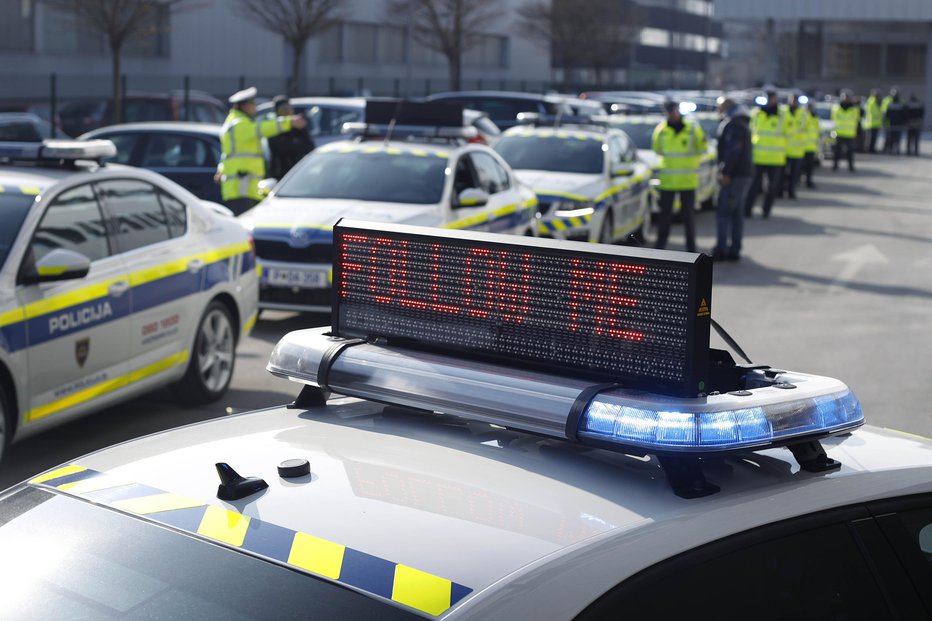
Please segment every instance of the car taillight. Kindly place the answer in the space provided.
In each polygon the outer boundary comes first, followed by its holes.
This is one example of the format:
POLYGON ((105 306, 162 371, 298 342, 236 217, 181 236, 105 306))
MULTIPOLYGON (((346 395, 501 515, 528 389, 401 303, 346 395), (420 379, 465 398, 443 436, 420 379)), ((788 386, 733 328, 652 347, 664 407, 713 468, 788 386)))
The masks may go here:
POLYGON ((468 143, 488 145, 488 141, 480 134, 476 134, 478 135, 472 137, 468 139, 468 143))

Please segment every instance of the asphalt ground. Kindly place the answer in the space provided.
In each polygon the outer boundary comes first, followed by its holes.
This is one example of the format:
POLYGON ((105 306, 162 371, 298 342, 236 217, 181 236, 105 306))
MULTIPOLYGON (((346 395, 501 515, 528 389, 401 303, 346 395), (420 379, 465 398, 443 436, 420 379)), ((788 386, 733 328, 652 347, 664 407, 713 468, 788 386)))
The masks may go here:
MULTIPOLYGON (((818 169, 815 190, 799 189, 797 200, 779 199, 770 218, 763 220, 758 206, 752 219, 746 221, 743 255, 741 261, 715 263, 712 314, 756 364, 837 377, 846 382, 860 399, 868 422, 932 438, 932 162, 932 157, 857 155, 857 173, 818 169)), ((273 345, 288 331, 330 323, 328 315, 264 312, 250 337, 241 342, 230 391, 218 402, 202 408, 182 409, 167 388, 12 445, 0 466, 0 489, 52 466, 115 443, 173 427, 238 412, 284 404, 294 399, 301 386, 269 375, 264 369, 273 345)), ((696 214, 699 250, 710 251, 715 241, 714 212, 696 214)), ((681 226, 674 225, 668 248, 685 249, 681 226)), ((728 348, 713 332, 713 347, 728 348)), ((924 141, 923 149, 932 156, 932 141, 924 141)))

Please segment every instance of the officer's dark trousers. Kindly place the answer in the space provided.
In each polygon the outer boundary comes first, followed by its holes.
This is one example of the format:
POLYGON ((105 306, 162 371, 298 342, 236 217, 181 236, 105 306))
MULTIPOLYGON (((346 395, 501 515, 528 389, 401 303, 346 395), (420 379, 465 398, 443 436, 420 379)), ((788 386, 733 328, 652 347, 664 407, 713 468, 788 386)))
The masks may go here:
POLYGON ((763 207, 764 217, 768 217, 772 209, 775 198, 780 188, 782 180, 784 166, 780 165, 775 166, 761 165, 755 165, 755 170, 752 184, 745 205, 745 216, 751 217, 754 204, 758 195, 763 191, 763 178, 767 178, 763 207))
POLYGON ((834 146, 834 162, 833 169, 837 171, 842 155, 843 150, 846 154, 846 158, 848 162, 849 170, 854 171, 854 139, 838 137, 834 146))
POLYGON ((796 186, 798 182, 802 168, 802 158, 787 158, 787 164, 786 169, 784 172, 784 188, 790 198, 795 198, 796 186))
POLYGON ((869 128, 869 144, 868 151, 871 153, 875 153, 879 131, 879 128, 869 128))
POLYGON ((803 164, 803 172, 806 178, 806 186, 810 188, 814 188, 813 177, 816 161, 816 153, 810 151, 805 153, 803 164))
POLYGON ((685 229, 686 249, 690 252, 696 252, 694 215, 695 205, 695 190, 682 190, 678 191, 668 190, 660 190, 658 203, 659 209, 659 214, 657 238, 655 248, 660 249, 665 248, 668 240, 672 220, 674 200, 677 192, 680 196, 681 206, 680 212, 682 216, 685 229))
POLYGON ((891 154, 899 154, 901 149, 902 134, 902 130, 898 128, 892 128, 892 127, 886 131, 883 152, 891 154))
POLYGON ((918 156, 919 152, 920 129, 907 129, 907 154, 918 156))
POLYGON ((259 202, 251 198, 238 198, 225 201, 225 206, 231 210, 237 216, 250 209, 259 202))

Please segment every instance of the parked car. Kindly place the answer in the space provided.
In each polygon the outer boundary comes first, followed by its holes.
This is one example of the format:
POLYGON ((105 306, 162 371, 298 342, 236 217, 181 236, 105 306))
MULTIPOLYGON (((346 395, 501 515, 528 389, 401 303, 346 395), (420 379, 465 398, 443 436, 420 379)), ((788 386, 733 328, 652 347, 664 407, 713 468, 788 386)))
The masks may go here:
POLYGON ((152 122, 115 125, 95 130, 81 136, 80 140, 101 139, 111 140, 116 146, 118 155, 112 160, 116 163, 145 168, 160 173, 177 183, 199 198, 216 202, 222 202, 220 187, 213 179, 221 154, 220 135, 222 126, 218 124, 171 122, 152 122))
POLYGON ((248 235, 225 207, 202 201, 163 176, 142 169, 99 163, 115 155, 113 143, 52 140, 41 143, 0 143, 0 295, 0 456, 7 443, 167 385, 174 385, 181 400, 193 404, 214 401, 224 395, 233 373, 236 343, 250 331, 257 315, 258 289, 254 250, 248 235))
MULTIPOLYGON (((123 122, 172 121, 183 121, 209 123, 223 123, 229 108, 219 100, 205 93, 195 92, 189 93, 190 112, 186 113, 184 92, 174 91, 170 93, 145 94, 141 93, 129 93, 123 103, 123 122)), ((62 103, 58 113, 61 126, 69 136, 79 136, 87 132, 109 124, 113 118, 112 101, 109 97, 97 99, 62 103)))
POLYGON ((14 141, 23 142, 38 142, 51 137, 51 125, 36 115, 31 113, 6 112, 0 114, 0 142, 14 141))
POLYGON ((566 101, 566 96, 558 95, 538 95, 519 92, 497 91, 456 91, 433 94, 425 99, 429 102, 446 102, 462 104, 465 108, 486 112, 493 123, 503 130, 516 126, 518 122, 517 117, 519 113, 536 113, 543 116, 574 115, 573 107, 566 101))

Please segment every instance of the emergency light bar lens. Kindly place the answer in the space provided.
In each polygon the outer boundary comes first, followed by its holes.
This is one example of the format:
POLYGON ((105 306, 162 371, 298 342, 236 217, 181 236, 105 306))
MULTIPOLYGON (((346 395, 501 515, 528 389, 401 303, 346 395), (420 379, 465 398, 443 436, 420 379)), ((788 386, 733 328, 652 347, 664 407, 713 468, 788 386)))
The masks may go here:
POLYGON ((752 408, 701 412, 687 412, 656 410, 627 405, 610 394, 600 395, 589 406, 581 418, 578 436, 651 449, 669 449, 726 450, 764 445, 812 434, 832 433, 860 425, 864 419, 859 402, 850 390, 839 393, 752 408))

